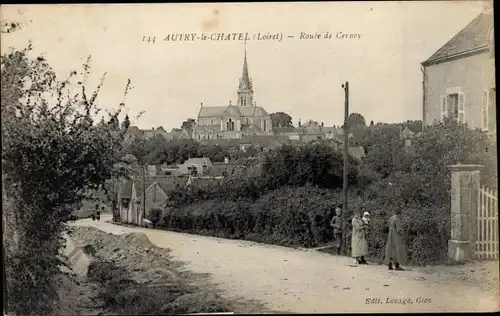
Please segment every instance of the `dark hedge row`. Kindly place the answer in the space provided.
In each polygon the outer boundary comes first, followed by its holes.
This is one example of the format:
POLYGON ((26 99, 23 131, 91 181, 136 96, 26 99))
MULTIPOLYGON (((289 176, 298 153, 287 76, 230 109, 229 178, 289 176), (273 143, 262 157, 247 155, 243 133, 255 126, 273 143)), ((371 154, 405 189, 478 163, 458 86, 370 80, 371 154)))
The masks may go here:
MULTIPOLYGON (((210 200, 192 204, 183 208, 167 208, 158 215, 158 227, 171 230, 234 239, 242 239, 285 246, 312 247, 324 245, 332 241, 332 230, 329 224, 335 206, 342 202, 342 192, 310 187, 285 187, 266 194, 254 202, 246 200, 235 201, 223 200, 210 200)), ((449 227, 449 209, 439 209, 422 208, 417 205, 409 205, 403 209, 404 234, 410 262, 416 264, 430 263, 445 259, 449 227)), ((348 241, 350 239, 352 229, 350 222, 353 216, 352 210, 369 211, 372 215, 372 224, 368 237, 370 248, 370 256, 374 259, 382 260, 388 231, 387 222, 392 212, 391 206, 384 207, 384 200, 374 199, 370 201, 362 201, 352 193, 349 199, 350 209, 347 215, 348 221, 348 241)))

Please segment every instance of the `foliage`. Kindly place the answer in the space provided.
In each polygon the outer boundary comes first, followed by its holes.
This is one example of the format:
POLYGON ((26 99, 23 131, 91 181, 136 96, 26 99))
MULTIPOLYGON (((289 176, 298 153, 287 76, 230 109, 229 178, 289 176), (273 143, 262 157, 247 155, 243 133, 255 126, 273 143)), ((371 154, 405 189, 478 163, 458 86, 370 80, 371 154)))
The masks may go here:
POLYGON ((223 162, 226 157, 235 160, 242 158, 252 157, 259 152, 255 148, 251 147, 245 152, 239 150, 233 151, 229 147, 216 144, 205 144, 189 139, 166 140, 162 135, 156 135, 148 139, 136 138, 126 147, 126 152, 135 156, 140 164, 179 164, 192 157, 205 157, 210 158, 212 162, 223 162))
POLYGON ((392 173, 397 159, 397 154, 399 151, 399 137, 400 129, 399 125, 382 124, 376 125, 369 130, 369 138, 362 144, 365 149, 367 154, 363 161, 364 165, 380 174, 382 177, 386 177, 392 173))
POLYGON ((228 238, 246 239, 260 242, 290 246, 314 246, 331 240, 332 234, 329 222, 336 206, 342 199, 340 192, 310 187, 283 187, 262 196, 253 202, 246 200, 232 200, 212 199, 179 208, 172 207, 164 210, 163 216, 160 226, 164 228, 228 238))
MULTIPOLYGON (((74 70, 68 79, 60 81, 42 56, 33 60, 29 56, 31 46, 23 50, 9 52, 1 57, 2 155, 2 181, 4 205, 4 219, 6 223, 6 262, 9 312, 26 315, 50 313, 57 303, 57 285, 54 277, 59 271, 58 266, 63 264, 59 258, 59 250, 65 244, 61 234, 65 229, 65 224, 74 206, 78 204, 90 190, 95 190, 111 177, 125 131, 120 128, 118 118, 123 104, 105 120, 95 121, 94 117, 100 113, 97 103, 97 98, 105 76, 95 91, 89 94, 85 86, 86 79, 90 72, 90 56, 80 75, 74 70), (73 92, 72 87, 79 87, 80 92, 73 92)), ((130 81, 125 88, 125 97, 130 87, 130 81)))
POLYGON ((359 126, 366 126, 366 122, 364 117, 361 114, 357 113, 351 113, 347 119, 347 125, 349 129, 350 132, 352 132, 359 126))
POLYGON ((270 114, 272 122, 272 128, 274 129, 280 127, 293 127, 292 118, 289 114, 282 112, 276 112, 271 114, 270 114))
MULTIPOLYGON (((496 158, 496 147, 494 139, 479 131, 472 130, 453 121, 445 121, 445 123, 431 126, 413 140, 413 150, 408 152, 399 136, 403 124, 378 124, 371 128, 368 156, 362 163, 352 166, 349 196, 349 207, 346 214, 349 225, 354 210, 369 211, 372 215, 372 222, 368 237, 371 260, 383 259, 388 230, 387 221, 396 208, 402 210, 403 234, 410 264, 424 264, 442 261, 447 256, 447 244, 450 232, 450 172, 446 166, 458 163, 481 163, 491 172, 483 172, 482 183, 493 189, 496 185, 496 158)), ((312 144, 304 147, 286 146, 266 154, 263 166, 263 176, 228 179, 220 183, 203 186, 195 186, 173 199, 173 203, 163 210, 160 226, 176 230, 229 238, 240 238, 288 246, 317 246, 332 240, 329 224, 334 206, 342 202, 341 192, 316 187, 340 189, 342 180, 342 158, 325 146, 312 144)), ((351 236, 351 228, 348 224, 347 241, 351 236)))
MULTIPOLYGON (((266 155, 263 164, 263 172, 274 187, 278 187, 286 185, 297 186, 310 185, 333 189, 342 187, 343 179, 343 155, 325 144, 309 144, 304 146, 284 146, 266 155)), ((350 157, 349 181, 354 184, 357 179, 356 161, 350 157)))
POLYGON ((420 120, 407 120, 406 122, 402 123, 403 127, 408 127, 412 132, 417 133, 422 132, 423 130, 423 122, 420 120))
POLYGON ((193 133, 194 127, 196 126, 196 122, 195 119, 191 118, 189 118, 181 124, 181 129, 186 130, 186 131, 190 137, 193 133))

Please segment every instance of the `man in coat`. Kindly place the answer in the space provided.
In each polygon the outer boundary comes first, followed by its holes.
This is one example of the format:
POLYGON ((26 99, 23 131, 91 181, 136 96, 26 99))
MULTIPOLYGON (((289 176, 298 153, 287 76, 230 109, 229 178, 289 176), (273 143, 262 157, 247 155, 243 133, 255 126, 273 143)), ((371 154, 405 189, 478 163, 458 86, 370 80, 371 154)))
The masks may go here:
POLYGON ((396 208, 394 215, 390 217, 388 224, 389 228, 389 232, 386 245, 385 254, 385 260, 388 265, 389 270, 393 270, 393 264, 395 264, 395 269, 400 271, 405 270, 399 266, 405 263, 407 259, 407 255, 405 246, 404 242, 402 238, 402 226, 400 218, 401 210, 396 208))

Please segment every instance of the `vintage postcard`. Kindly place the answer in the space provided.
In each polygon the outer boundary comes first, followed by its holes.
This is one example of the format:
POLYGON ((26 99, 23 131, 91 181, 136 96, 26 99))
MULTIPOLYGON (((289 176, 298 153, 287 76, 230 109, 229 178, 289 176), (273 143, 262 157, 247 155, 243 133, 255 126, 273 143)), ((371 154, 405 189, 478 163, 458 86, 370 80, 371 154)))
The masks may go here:
POLYGON ((2 186, 4 313, 8 315, 168 314, 485 312, 500 311, 496 102, 493 1, 340 1, 336 2, 1 5, 2 186))

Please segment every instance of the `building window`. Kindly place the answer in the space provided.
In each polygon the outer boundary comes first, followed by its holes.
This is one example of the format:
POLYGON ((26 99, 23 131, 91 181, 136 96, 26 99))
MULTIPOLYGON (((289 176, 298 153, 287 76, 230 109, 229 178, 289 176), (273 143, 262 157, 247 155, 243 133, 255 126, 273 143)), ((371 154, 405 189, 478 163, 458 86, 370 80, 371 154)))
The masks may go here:
POLYGON ((265 132, 267 129, 267 121, 264 120, 263 123, 263 128, 265 132))
POLYGON ((462 92, 456 93, 445 95, 441 97, 441 122, 446 117, 451 118, 455 120, 459 123, 464 124, 465 122, 465 94, 462 92))
POLYGON ((229 121, 227 123, 227 130, 230 131, 234 131, 235 124, 234 123, 231 118, 230 120, 229 118, 229 121))

